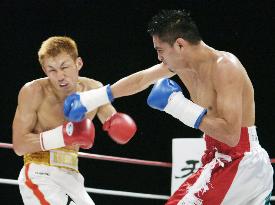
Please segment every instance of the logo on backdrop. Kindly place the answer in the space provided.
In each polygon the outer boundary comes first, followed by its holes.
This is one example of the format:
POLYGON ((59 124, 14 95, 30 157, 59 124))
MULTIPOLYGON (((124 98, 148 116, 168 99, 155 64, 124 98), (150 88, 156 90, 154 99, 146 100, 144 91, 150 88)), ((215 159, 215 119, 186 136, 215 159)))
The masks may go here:
POLYGON ((189 160, 185 161, 186 165, 182 168, 180 169, 180 173, 179 173, 176 175, 175 176, 176 180, 178 178, 185 178, 190 175, 196 172, 199 167, 200 161, 196 160, 189 160))
POLYGON ((200 160, 204 152, 205 146, 205 142, 203 138, 175 138, 174 140, 173 138, 172 149, 172 175, 171 180, 172 178, 171 187, 171 193, 174 193, 187 178, 191 175, 197 172, 201 165, 201 161, 200 160))

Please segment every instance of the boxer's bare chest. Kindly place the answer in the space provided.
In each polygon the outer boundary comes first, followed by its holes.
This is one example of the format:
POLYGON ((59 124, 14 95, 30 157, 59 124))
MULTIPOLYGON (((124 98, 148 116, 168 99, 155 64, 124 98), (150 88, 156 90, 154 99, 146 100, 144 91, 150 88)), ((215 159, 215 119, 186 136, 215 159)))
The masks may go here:
MULTIPOLYGON (((43 97, 42 102, 37 111, 37 120, 35 128, 36 132, 40 132, 55 128, 61 125, 66 121, 67 121, 64 115, 63 108, 65 97, 61 98, 56 95, 53 91, 46 86, 44 88, 44 93, 43 97)), ((89 117, 89 119, 93 119, 97 112, 97 110, 88 113, 87 117, 89 117)), ((78 91, 83 91, 87 90, 87 86, 82 86, 81 90, 78 91)))
MULTIPOLYGON (((48 130, 53 129, 63 124, 66 120, 63 113, 63 101, 61 102, 57 100, 50 97, 44 97, 43 102, 39 108, 37 112, 37 122, 35 128, 35 129, 38 133, 41 132, 48 130)), ((78 150, 78 146, 66 146, 67 149, 72 149, 77 151, 78 150)))
POLYGON ((42 131, 55 128, 56 127, 64 123, 65 122, 65 118, 63 112, 63 101, 60 101, 60 102, 55 99, 54 99, 51 97, 45 96, 42 103, 37 112, 37 128, 42 129, 42 131))
POLYGON ((199 80, 191 73, 188 75, 179 75, 180 78, 185 85, 190 95, 190 99, 195 103, 207 109, 209 114, 213 114, 214 116, 217 111, 217 97, 212 80, 210 79, 199 80))

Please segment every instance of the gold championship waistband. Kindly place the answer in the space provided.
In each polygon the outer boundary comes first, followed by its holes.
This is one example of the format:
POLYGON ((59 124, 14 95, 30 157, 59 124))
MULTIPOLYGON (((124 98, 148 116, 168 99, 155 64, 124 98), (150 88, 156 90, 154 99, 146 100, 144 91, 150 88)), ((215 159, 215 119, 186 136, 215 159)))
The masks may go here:
POLYGON ((60 149, 55 149, 48 151, 42 151, 28 154, 24 155, 24 165, 31 163, 48 165, 49 166, 53 166, 61 168, 64 168, 76 171, 78 172, 78 152, 74 150, 71 150, 63 148, 58 148, 60 149))

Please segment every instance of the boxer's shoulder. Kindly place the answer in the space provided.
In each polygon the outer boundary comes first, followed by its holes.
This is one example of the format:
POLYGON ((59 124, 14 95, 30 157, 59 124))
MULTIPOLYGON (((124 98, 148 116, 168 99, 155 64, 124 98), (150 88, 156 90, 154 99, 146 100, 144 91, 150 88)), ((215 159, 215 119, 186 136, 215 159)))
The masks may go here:
POLYGON ((79 77, 79 82, 80 88, 81 90, 79 91, 85 91, 98 88, 102 87, 104 85, 101 82, 94 79, 89 78, 85 77, 79 77))
POLYGON ((212 78, 214 82, 214 84, 216 84, 220 82, 227 82, 232 83, 232 82, 236 83, 237 82, 242 81, 244 68, 243 67, 239 61, 237 57, 230 53, 222 52, 222 54, 217 56, 217 59, 213 67, 212 78))
POLYGON ((46 85, 45 79, 37 79, 26 83, 21 89, 19 93, 19 98, 25 100, 23 101, 27 101, 28 99, 34 102, 36 101, 37 102, 42 101, 44 95, 44 91, 45 83, 46 85))
POLYGON ((243 68, 239 60, 236 56, 231 53, 222 51, 219 51, 216 56, 215 64, 214 68, 215 67, 217 72, 227 71, 228 70, 234 72, 235 69, 239 70, 239 68, 243 68))

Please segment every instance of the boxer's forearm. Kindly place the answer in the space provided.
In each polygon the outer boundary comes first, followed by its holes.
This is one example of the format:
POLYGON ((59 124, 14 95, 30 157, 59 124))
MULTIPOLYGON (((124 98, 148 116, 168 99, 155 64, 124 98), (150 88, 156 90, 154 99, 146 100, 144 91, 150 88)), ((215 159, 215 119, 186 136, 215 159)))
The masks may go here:
POLYGON ((142 72, 138 72, 126 77, 121 79, 112 85, 111 84, 111 88, 114 98, 118 98, 120 97, 132 95, 142 91, 149 87, 153 82, 149 80, 146 82, 143 77, 143 72, 141 71, 142 72))
POLYGON ((120 97, 132 95, 142 91, 148 88, 150 85, 155 83, 158 79, 163 78, 167 78, 171 77, 176 74, 174 73, 173 73, 169 70, 167 66, 162 63, 153 66, 149 68, 135 73, 124 78, 123 78, 112 85, 111 88, 114 98, 118 98, 120 97))
POLYGON ((214 117, 206 115, 203 119, 199 127, 199 129, 208 135, 219 141, 224 143, 232 147, 236 146, 238 144, 240 137, 241 127, 241 123, 233 122, 231 123, 225 119, 217 117, 214 117))
POLYGON ((14 138, 13 143, 13 148, 16 154, 20 156, 25 155, 23 154, 31 153, 35 152, 42 151, 40 144, 40 139, 39 134, 29 133, 22 136, 14 138))

